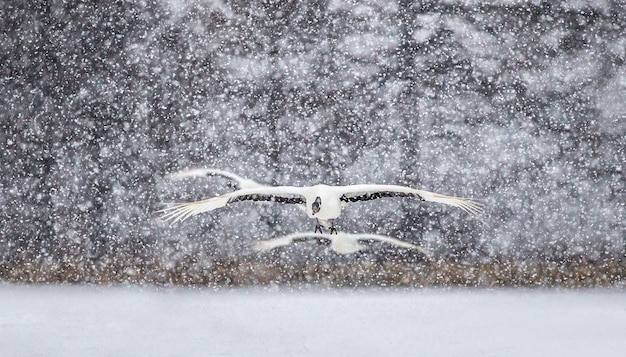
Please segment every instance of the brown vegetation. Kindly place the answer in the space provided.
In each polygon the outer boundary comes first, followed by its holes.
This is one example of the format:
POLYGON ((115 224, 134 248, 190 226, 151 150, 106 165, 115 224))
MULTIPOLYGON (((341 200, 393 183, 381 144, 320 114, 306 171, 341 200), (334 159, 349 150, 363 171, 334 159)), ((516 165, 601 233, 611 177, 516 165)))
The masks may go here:
POLYGON ((158 260, 139 262, 133 266, 120 266, 112 258, 109 264, 95 264, 84 261, 75 261, 58 264, 23 262, 0 266, 0 280, 15 283, 61 283, 116 284, 144 284, 186 286, 228 287, 243 286, 268 285, 294 286, 311 285, 323 287, 368 287, 372 286, 417 287, 564 287, 571 288, 594 287, 623 287, 626 274, 626 261, 606 261, 601 264, 584 262, 584 263, 536 261, 492 261, 474 264, 467 264, 443 260, 431 261, 408 261, 404 259, 374 260, 363 257, 341 261, 326 261, 322 259, 309 259, 299 263, 269 256, 260 259, 255 256, 245 256, 235 259, 203 261, 190 256, 175 264, 165 264, 158 260))

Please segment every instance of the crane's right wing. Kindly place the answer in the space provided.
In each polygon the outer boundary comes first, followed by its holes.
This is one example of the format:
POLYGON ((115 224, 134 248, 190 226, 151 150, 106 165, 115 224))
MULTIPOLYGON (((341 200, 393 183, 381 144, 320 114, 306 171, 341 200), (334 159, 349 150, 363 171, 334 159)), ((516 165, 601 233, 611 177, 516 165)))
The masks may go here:
POLYGON ((304 204, 306 201, 304 195, 302 195, 300 187, 278 186, 276 187, 262 187, 254 189, 249 189, 241 190, 204 200, 184 203, 177 203, 160 211, 162 214, 161 218, 166 221, 171 221, 172 225, 178 222, 198 214, 214 210, 225 206, 231 203, 242 201, 266 201, 293 204, 304 204))

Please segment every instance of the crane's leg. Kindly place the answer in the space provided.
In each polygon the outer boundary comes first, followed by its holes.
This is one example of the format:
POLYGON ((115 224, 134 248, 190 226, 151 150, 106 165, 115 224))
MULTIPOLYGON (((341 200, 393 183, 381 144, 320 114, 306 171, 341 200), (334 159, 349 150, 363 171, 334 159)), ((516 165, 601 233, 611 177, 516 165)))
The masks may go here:
POLYGON ((330 234, 338 234, 337 231, 336 226, 335 228, 334 220, 331 220, 330 234))
POLYGON ((319 221, 319 219, 316 219, 316 224, 314 233, 317 233, 319 231, 320 234, 323 234, 322 227, 319 221))

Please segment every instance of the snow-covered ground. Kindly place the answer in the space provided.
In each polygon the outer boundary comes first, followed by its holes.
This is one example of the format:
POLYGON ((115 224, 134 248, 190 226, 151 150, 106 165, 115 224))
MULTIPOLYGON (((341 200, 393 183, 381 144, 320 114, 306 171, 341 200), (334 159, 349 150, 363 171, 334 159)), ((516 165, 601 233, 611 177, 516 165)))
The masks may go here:
POLYGON ((0 290, 0 355, 7 356, 361 356, 623 356, 626 349, 626 292, 622 290, 591 290, 575 291, 529 290, 344 290, 322 291, 311 289, 300 291, 246 289, 227 290, 82 287, 57 286, 49 287, 1 285, 0 290))

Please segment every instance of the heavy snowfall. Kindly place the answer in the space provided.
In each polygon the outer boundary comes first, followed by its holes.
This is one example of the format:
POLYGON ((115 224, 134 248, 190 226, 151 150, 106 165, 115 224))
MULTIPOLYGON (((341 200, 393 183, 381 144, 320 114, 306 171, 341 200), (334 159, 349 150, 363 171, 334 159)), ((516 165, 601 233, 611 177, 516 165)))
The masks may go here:
POLYGON ((622 286, 626 272, 626 175, 626 10, 620 1, 321 1, 182 1, 150 0, 133 2, 4 2, 0 5, 0 145, 0 279, 7 282, 42 283, 143 284, 198 286, 284 285, 297 286, 622 286), (220 168, 267 185, 309 185, 394 184, 474 199, 484 205, 486 213, 477 218, 458 209, 408 198, 387 198, 348 205, 336 223, 340 232, 384 235, 427 248, 432 258, 411 250, 375 242, 356 254, 339 254, 319 242, 301 242, 260 253, 251 248, 258 241, 301 232, 312 232, 316 225, 292 205, 241 202, 170 226, 156 212, 172 202, 187 202, 233 191, 232 182, 219 176, 168 181, 168 174, 195 168, 220 168))
POLYGON ((0 354, 14 356, 208 355, 263 356, 323 355, 534 356, 621 356, 626 349, 624 282, 626 277, 626 7, 621 0, 496 1, 322 0, 264 0, 24 1, 0 1, 0 354), (273 202, 236 202, 171 224, 161 210, 234 192, 241 183, 269 186, 291 186, 379 184, 404 186, 474 200, 469 213, 462 210, 463 200, 439 202, 375 193, 362 202, 351 195, 347 207, 334 206, 335 221, 311 220, 297 204, 273 202), (213 175, 190 175, 188 170, 222 170, 249 182, 213 175))

